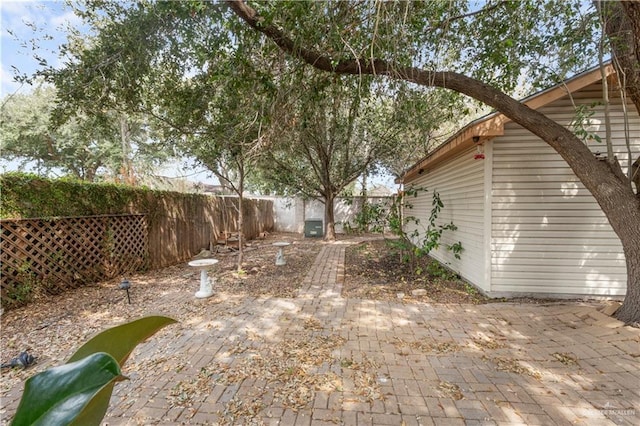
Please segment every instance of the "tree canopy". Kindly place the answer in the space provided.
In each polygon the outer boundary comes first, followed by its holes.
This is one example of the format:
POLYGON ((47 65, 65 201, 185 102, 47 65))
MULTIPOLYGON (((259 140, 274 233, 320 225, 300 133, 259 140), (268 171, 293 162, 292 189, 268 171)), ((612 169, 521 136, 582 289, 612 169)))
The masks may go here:
MULTIPOLYGON (((372 28, 362 44, 349 43, 353 38, 343 34, 339 36, 350 49, 336 54, 335 46, 324 45, 318 40, 338 40, 325 34, 331 30, 339 35, 339 29, 329 27, 315 33, 305 33, 304 29, 315 27, 317 20, 302 14, 278 16, 275 10, 238 1, 229 3, 234 12, 250 27, 263 34, 283 51, 319 70, 336 74, 384 76, 392 80, 407 81, 427 87, 441 87, 468 95, 493 107, 549 144, 567 163, 599 204, 622 243, 627 263, 627 296, 616 316, 624 321, 640 321, 640 217, 640 201, 633 192, 629 177, 623 173, 617 160, 611 157, 605 162, 599 162, 581 140, 569 130, 537 111, 530 109, 504 92, 510 88, 510 79, 495 79, 476 68, 446 64, 438 68, 421 58, 415 62, 398 53, 410 49, 411 43, 403 50, 394 50, 393 46, 404 44, 389 39, 391 49, 375 50, 379 46, 389 47, 384 43, 379 43, 379 15, 377 11, 383 8, 382 3, 366 3, 370 11, 376 9, 376 14, 370 15, 360 12, 354 14, 355 28, 372 28), (291 21, 301 25, 290 25, 291 21)), ((440 24, 469 17, 479 25, 483 25, 482 16, 492 16, 491 25, 495 28, 502 28, 500 34, 508 34, 508 28, 519 17, 526 19, 532 16, 532 26, 540 36, 520 39, 512 47, 518 51, 518 58, 527 57, 527 52, 539 52, 532 58, 546 65, 551 59, 561 64, 569 57, 580 57, 580 46, 586 50, 594 45, 599 53, 602 44, 590 36, 598 26, 598 16, 594 12, 585 26, 571 18, 572 14, 580 16, 580 5, 569 14, 563 12, 565 2, 548 2, 532 4, 524 1, 488 3, 476 11, 456 15, 452 18, 440 15, 440 24), (543 51, 527 44, 529 40, 543 40, 543 51), (532 8, 548 12, 555 9, 555 14, 538 16, 532 8), (553 25, 558 18, 561 25, 553 25), (504 5, 502 13, 495 14, 504 5), (550 28, 558 31, 550 33, 550 28)), ((494 76, 510 67, 502 67, 501 54, 495 55, 487 51, 485 66, 489 67, 494 76)), ((472 50, 466 58, 474 57, 472 53, 483 53, 483 46, 491 46, 498 38, 484 38, 484 34, 498 35, 486 26, 479 36, 483 41, 478 49, 472 50)), ((411 32, 410 20, 403 18, 410 15, 396 13, 394 19, 390 20, 391 27, 411 32)), ((534 64, 516 61, 514 68, 519 73, 525 69, 535 81, 537 68, 534 64)), ((437 33, 440 25, 423 28, 427 32, 437 33)), ((438 45, 420 45, 421 49, 439 49, 438 45)), ((362 40, 356 31, 354 41, 362 40)), ((412 40, 423 40, 418 33, 412 40)), ((635 15, 626 14, 633 23, 635 15)), ((278 14, 287 7, 278 8, 278 14)))
POLYGON ((52 172, 88 181, 104 179, 119 181, 130 181, 137 176, 149 174, 158 163, 167 157, 166 153, 157 149, 155 145, 149 141, 151 135, 149 126, 133 115, 119 114, 113 111, 105 112, 98 116, 80 112, 68 118, 64 124, 55 126, 51 120, 56 104, 56 88, 39 84, 31 94, 17 94, 4 98, 0 110, 0 122, 2 129, 0 144, 0 155, 5 159, 18 162, 23 167, 31 165, 44 175, 52 172))
MULTIPOLYGON (((256 90, 263 90, 270 108, 262 107, 260 124, 262 141, 283 130, 281 112, 275 106, 278 99, 291 98, 294 84, 304 89, 309 71, 301 78, 299 57, 282 55, 281 51, 235 18, 226 4, 202 1, 141 3, 134 5, 101 0, 76 4, 75 11, 93 30, 90 37, 72 33, 62 53, 67 59, 63 68, 43 70, 43 74, 58 87, 61 97, 54 115, 60 123, 78 109, 87 114, 99 115, 106 108, 118 111, 132 111, 150 114, 164 122, 178 149, 196 155, 197 161, 226 173, 236 166, 229 158, 217 163, 230 140, 223 125, 211 123, 232 117, 250 122, 254 114, 246 110, 239 111, 227 97, 245 97, 252 106, 256 90), (204 121, 209 123, 204 139, 202 128, 204 121)), ((292 46, 312 46, 315 52, 325 52, 330 69, 349 57, 385 59, 390 57, 397 66, 417 66, 429 69, 445 68, 466 74, 507 91, 528 90, 562 79, 566 74, 580 70, 596 50, 591 38, 593 11, 587 11, 581 1, 516 2, 496 1, 475 4, 464 1, 418 2, 327 1, 323 2, 299 2, 253 3, 264 26, 274 22, 274 29, 294 25, 298 31, 290 34, 292 46)), ((375 154, 375 164, 400 175, 406 166, 425 153, 437 127, 449 120, 453 105, 460 105, 450 91, 446 101, 441 93, 436 103, 430 91, 418 91, 397 79, 376 84, 378 111, 394 107, 394 123, 404 127, 401 153, 385 157, 383 150, 375 154), (450 112, 437 114, 437 125, 431 110, 439 104, 450 112), (404 100, 388 102, 386 98, 404 100)), ((350 73, 359 77, 358 90, 374 87, 363 79, 366 69, 357 69, 350 73)), ((380 129, 380 120, 371 120, 380 129)), ((234 9, 243 3, 232 3, 234 9)), ((377 130, 370 127, 369 135, 377 130)))
MULTIPOLYGON (((71 57, 64 68, 42 71, 63 93, 55 115, 61 122, 75 108, 99 112, 105 108, 151 115, 164 125, 164 135, 181 152, 195 157, 197 162, 209 168, 223 183, 241 195, 246 177, 269 187, 331 201, 339 191, 375 165, 400 173, 429 139, 428 135, 450 116, 440 112, 460 99, 447 92, 411 88, 403 82, 371 84, 371 77, 328 78, 311 69, 304 69, 235 18, 227 6, 206 2, 146 3, 133 6, 94 1, 85 9, 77 11, 96 29, 95 37, 82 42, 76 40, 64 52, 71 57), (315 159, 308 154, 313 138, 330 140, 331 147, 315 143, 315 159), (404 102, 419 97, 421 102, 404 102), (324 103, 325 95, 333 100, 324 103), (313 122, 315 126, 299 127, 313 122), (305 173, 308 166, 314 173, 305 173)), ((334 17, 339 21, 347 19, 346 9, 334 17)))

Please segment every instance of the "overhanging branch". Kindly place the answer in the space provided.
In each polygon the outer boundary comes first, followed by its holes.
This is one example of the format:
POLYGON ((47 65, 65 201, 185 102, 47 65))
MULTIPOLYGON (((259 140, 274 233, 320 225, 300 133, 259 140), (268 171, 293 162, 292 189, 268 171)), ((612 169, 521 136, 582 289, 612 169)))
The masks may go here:
MULTIPOLYGON (((232 11, 251 27, 267 36, 283 51, 322 71, 352 75, 382 75, 395 79, 408 81, 424 86, 444 88, 465 94, 494 108, 515 122, 542 139, 558 152, 590 191, 594 193, 600 190, 604 173, 608 174, 608 170, 594 158, 590 150, 569 130, 542 114, 517 101, 496 88, 470 77, 454 72, 424 70, 416 67, 404 67, 389 61, 373 58, 356 58, 336 60, 326 54, 299 45, 275 24, 266 24, 256 11, 242 1, 226 0, 232 11)), ((621 182, 610 182, 616 186, 621 182)), ((616 175, 608 175, 617 180, 616 175)), ((628 186, 628 181, 623 184, 628 186)))

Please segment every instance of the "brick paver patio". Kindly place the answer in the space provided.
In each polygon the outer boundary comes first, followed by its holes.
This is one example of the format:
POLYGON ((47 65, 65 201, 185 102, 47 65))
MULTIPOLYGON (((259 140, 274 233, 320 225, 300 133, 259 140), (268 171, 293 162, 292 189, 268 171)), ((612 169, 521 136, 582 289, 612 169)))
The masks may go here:
MULTIPOLYGON (((324 244, 296 298, 229 298, 193 299, 194 313, 180 333, 161 333, 135 350, 130 368, 124 367, 130 380, 117 384, 105 422, 110 425, 164 424, 376 425, 640 425, 640 332, 598 312, 602 304, 566 302, 542 305, 505 303, 478 305, 435 305, 348 299, 340 297, 343 278, 345 244, 324 244)), ((11 412, 15 409, 21 389, 15 390, 1 404, 11 412)))

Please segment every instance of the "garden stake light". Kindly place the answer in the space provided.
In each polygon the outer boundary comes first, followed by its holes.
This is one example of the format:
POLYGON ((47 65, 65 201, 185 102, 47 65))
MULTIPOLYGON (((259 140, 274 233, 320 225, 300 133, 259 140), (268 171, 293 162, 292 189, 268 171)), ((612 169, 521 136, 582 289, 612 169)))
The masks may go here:
POLYGON ((130 282, 126 279, 123 279, 120 284, 119 287, 121 289, 126 290, 127 294, 128 303, 131 304, 129 290, 131 286, 130 282))

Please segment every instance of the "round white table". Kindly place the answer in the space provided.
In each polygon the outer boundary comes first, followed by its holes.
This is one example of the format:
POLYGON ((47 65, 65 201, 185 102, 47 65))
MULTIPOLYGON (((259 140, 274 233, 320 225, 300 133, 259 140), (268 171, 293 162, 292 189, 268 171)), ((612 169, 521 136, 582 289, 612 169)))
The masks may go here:
POLYGON ((276 242, 271 245, 278 247, 279 249, 276 258, 275 264, 279 266, 286 265, 286 262, 284 258, 283 248, 291 244, 288 242, 276 242))
POLYGON ((197 269, 200 270, 200 289, 195 294, 195 298, 205 298, 209 297, 213 295, 213 283, 214 279, 209 278, 207 271, 210 267, 218 263, 218 259, 199 259, 188 262, 188 265, 197 269))

